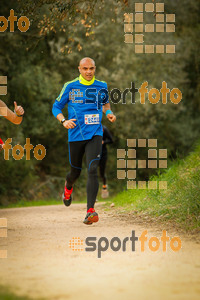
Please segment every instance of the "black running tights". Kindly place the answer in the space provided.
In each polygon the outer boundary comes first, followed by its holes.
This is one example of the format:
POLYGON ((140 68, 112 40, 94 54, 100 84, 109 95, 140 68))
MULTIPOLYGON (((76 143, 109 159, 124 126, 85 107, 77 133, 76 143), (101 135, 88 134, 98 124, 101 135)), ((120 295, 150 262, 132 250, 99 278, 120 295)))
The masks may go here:
POLYGON ((87 189, 87 210, 90 208, 94 208, 94 206, 99 187, 97 171, 101 154, 102 144, 102 136, 95 136, 90 140, 73 142, 69 142, 69 158, 71 166, 71 171, 67 174, 66 179, 67 184, 66 185, 67 189, 71 189, 71 188, 77 179, 80 175, 82 167, 82 161, 84 153, 86 154, 86 163, 88 172, 87 189))

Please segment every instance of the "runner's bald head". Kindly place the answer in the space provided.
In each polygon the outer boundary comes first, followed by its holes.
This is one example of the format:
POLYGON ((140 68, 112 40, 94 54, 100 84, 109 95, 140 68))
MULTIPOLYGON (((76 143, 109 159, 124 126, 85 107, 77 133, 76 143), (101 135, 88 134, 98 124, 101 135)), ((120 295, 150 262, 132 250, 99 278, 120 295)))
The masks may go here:
POLYGON ((81 75, 85 80, 90 81, 93 79, 95 72, 96 68, 94 60, 88 57, 86 57, 82 59, 81 60, 79 64, 79 67, 78 68, 81 75))
POLYGON ((94 65, 95 67, 95 62, 92 58, 88 57, 85 57, 81 59, 79 63, 79 67, 80 66, 85 63, 89 63, 94 65))

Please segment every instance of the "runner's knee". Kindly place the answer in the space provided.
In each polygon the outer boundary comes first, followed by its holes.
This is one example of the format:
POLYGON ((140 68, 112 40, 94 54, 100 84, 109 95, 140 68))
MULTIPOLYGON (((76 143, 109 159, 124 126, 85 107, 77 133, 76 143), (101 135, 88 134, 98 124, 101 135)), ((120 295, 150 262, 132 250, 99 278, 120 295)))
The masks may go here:
POLYGON ((96 161, 92 161, 89 166, 88 170, 88 174, 91 175, 97 175, 97 171, 99 162, 99 160, 94 160, 96 161))

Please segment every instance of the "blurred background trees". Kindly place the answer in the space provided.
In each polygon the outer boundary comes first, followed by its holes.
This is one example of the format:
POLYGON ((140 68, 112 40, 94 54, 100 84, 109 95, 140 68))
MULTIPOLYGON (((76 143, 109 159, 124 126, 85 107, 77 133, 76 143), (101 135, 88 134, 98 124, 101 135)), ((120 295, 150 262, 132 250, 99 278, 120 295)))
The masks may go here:
MULTIPOLYGON (((124 13, 134 13, 134 3, 147 1, 106 1, 102 0, 90 1, 45 0, 39 1, 8 1, 2 0, 0 6, 1 11, 0 15, 8 18, 10 9, 14 9, 16 16, 26 15, 32 24, 26 33, 21 33, 15 23, 15 32, 10 34, 9 29, 0 33, 0 75, 8 75, 8 95, 0 97, 12 110, 14 100, 24 107, 26 113, 23 122, 20 126, 16 126, 1 117, 0 136, 4 141, 9 137, 13 138, 12 146, 17 144, 24 145, 28 136, 31 140, 32 145, 43 144, 48 152, 44 160, 38 161, 32 156, 30 161, 26 161, 25 157, 19 161, 15 161, 11 156, 9 161, 3 160, 3 152, 0 153, 0 205, 23 198, 41 198, 58 197, 62 191, 66 173, 69 169, 67 139, 67 132, 52 115, 51 111, 52 105, 61 90, 64 83, 73 79, 79 75, 77 67, 80 59, 85 56, 91 57, 95 60, 97 68, 96 77, 107 82, 109 90, 117 88, 123 91, 131 86, 132 81, 138 89, 144 81, 148 81, 148 89, 154 87, 160 90, 162 81, 166 81, 170 90, 176 87, 180 89, 183 95, 182 101, 177 105, 171 103, 168 96, 168 102, 165 106, 160 102, 153 106, 146 97, 146 105, 139 104, 139 94, 136 94, 136 103, 132 105, 129 94, 125 105, 120 102, 111 106, 118 118, 116 123, 111 125, 104 117, 103 123, 109 127, 114 139, 114 144, 109 147, 108 181, 111 189, 116 192, 126 187, 125 181, 116 180, 116 149, 126 147, 126 138, 157 138, 159 148, 167 148, 170 159, 185 156, 191 149, 199 137, 200 117, 199 84, 199 3, 194 0, 175 1, 171 0, 165 1, 165 13, 176 13, 176 33, 157 33, 145 34, 145 43, 150 44, 176 44, 176 54, 134 54, 134 44, 124 44, 124 13)), ((85 168, 77 185, 76 192, 77 197, 84 195, 87 173, 85 168)), ((144 23, 155 23, 155 16, 147 12, 144 16, 144 23)), ((140 178, 146 178, 151 174, 142 169, 138 174, 140 178)))

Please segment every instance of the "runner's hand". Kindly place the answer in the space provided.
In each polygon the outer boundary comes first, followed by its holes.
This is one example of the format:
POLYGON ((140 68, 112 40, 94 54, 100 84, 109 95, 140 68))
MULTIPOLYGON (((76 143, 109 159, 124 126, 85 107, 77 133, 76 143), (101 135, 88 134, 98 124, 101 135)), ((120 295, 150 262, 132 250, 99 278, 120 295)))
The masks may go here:
POLYGON ((68 120, 67 119, 64 123, 63 121, 63 126, 67 129, 71 129, 75 127, 77 125, 72 121, 76 121, 76 119, 72 119, 68 120))
POLYGON ((14 102, 14 108, 17 115, 22 116, 24 114, 24 110, 23 107, 19 106, 18 107, 16 102, 14 102))
POLYGON ((113 114, 108 114, 107 117, 110 122, 115 122, 116 120, 116 116, 113 114))

